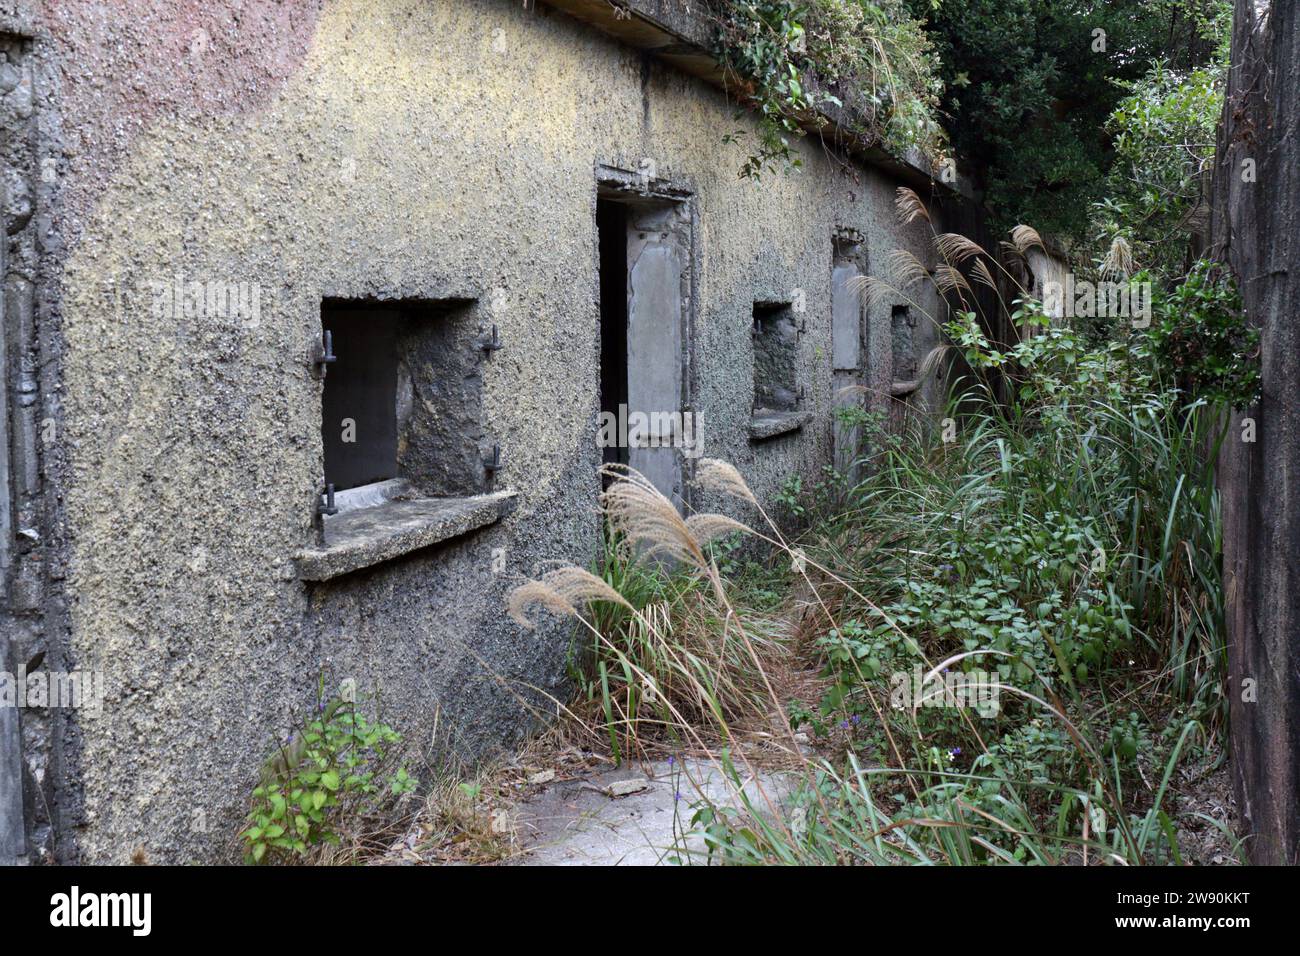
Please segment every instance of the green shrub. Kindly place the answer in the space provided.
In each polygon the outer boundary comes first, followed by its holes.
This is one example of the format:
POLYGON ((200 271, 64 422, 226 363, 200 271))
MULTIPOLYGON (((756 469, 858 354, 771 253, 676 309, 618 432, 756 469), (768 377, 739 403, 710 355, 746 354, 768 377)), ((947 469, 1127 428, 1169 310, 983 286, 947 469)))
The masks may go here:
POLYGON ((306 853, 320 843, 338 844, 338 822, 344 810, 365 811, 390 796, 398 798, 418 785, 402 766, 390 774, 384 772, 387 749, 399 743, 402 737, 386 724, 372 722, 353 703, 336 698, 327 701, 321 698, 312 713, 276 750, 264 766, 258 786, 253 791, 248 827, 241 834, 247 846, 247 862, 260 863, 306 853))
POLYGON ((1155 297, 1152 336, 1154 350, 1171 381, 1175 381, 1189 397, 1244 410, 1260 398, 1259 331, 1247 323, 1235 282, 1208 261, 1200 260, 1173 291, 1155 297))

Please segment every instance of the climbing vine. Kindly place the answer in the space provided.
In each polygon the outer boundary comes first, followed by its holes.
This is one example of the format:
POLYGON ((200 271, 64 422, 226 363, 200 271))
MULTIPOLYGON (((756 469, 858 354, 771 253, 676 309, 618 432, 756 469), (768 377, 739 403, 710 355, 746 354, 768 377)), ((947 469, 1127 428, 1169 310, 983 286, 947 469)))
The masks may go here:
MULTIPOLYGON (((739 174, 758 180, 768 170, 797 169, 801 163, 791 144, 804 133, 801 122, 818 109, 843 107, 852 132, 900 153, 916 147, 933 156, 941 151, 943 139, 935 112, 942 89, 928 39, 918 23, 908 15, 903 0, 714 0, 715 53, 734 91, 758 119, 757 139, 739 174)), ((727 142, 741 141, 744 131, 728 134, 727 142)))

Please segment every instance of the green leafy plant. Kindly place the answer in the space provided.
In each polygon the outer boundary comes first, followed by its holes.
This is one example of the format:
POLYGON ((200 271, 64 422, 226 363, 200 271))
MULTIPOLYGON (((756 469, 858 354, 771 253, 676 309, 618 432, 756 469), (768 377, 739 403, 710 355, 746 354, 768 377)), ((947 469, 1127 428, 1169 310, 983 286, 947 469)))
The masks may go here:
POLYGON ((1102 248, 1111 249, 1118 240, 1124 242, 1126 255, 1161 281, 1178 276, 1185 270, 1191 218, 1208 198, 1209 174, 1215 151, 1215 129, 1223 108, 1223 66, 1215 64, 1188 72, 1177 72, 1157 62, 1146 77, 1126 87, 1132 92, 1117 104, 1105 127, 1112 134, 1116 160, 1106 181, 1106 198, 1094 207, 1095 238, 1102 248))
POLYGON ((773 499, 776 506, 791 520, 798 521, 804 518, 806 514, 806 507, 804 497, 803 478, 798 474, 788 476, 777 491, 773 499))
MULTIPOLYGON (((811 110, 817 105, 811 91, 804 87, 805 77, 800 68, 798 51, 804 48, 806 33, 800 20, 807 8, 790 0, 758 0, 733 5, 719 20, 718 56, 732 72, 750 86, 749 99, 757 116, 759 132, 758 151, 746 159, 740 173, 742 177, 760 179, 765 170, 783 165, 787 168, 798 168, 802 161, 791 151, 791 141, 803 134, 796 118, 802 111, 811 110)), ((732 142, 744 136, 743 130, 725 136, 723 141, 732 142)))
POLYGON ((354 703, 338 698, 327 700, 320 696, 313 712, 276 750, 263 767, 260 783, 253 791, 248 826, 241 835, 246 844, 248 862, 261 863, 304 854, 320 843, 339 843, 338 823, 346 810, 363 811, 390 797, 399 797, 414 790, 418 782, 402 767, 384 774, 386 752, 402 739, 389 725, 370 721, 354 703))
POLYGON ((1163 362, 1171 381, 1177 382, 1188 396, 1243 409, 1258 401, 1260 395, 1259 332, 1246 321, 1240 297, 1233 280, 1209 261, 1203 260, 1196 263, 1185 279, 1170 292, 1155 298, 1152 334, 1155 355, 1163 362))
MULTIPOLYGON (((820 108, 849 109, 844 115, 853 132, 884 143, 900 153, 915 147, 934 155, 941 150, 942 134, 934 113, 940 89, 927 38, 900 0, 715 0, 715 55, 731 80, 732 87, 758 119, 758 140, 755 151, 743 164, 739 175, 759 180, 767 170, 798 169, 802 163, 791 144, 804 134, 802 123, 820 108)), ((746 134, 739 130, 724 137, 727 142, 739 141, 746 134)))

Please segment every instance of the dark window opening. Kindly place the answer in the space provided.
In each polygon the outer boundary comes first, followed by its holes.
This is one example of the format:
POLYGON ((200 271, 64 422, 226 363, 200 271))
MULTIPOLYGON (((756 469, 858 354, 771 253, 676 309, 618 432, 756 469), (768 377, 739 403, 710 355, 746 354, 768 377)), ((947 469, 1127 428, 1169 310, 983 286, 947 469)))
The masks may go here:
POLYGON ((335 361, 329 366, 324 385, 322 403, 322 431, 325 480, 340 491, 397 477, 397 333, 401 318, 400 310, 381 308, 322 308, 322 328, 331 334, 335 361))
POLYGON ((783 412, 797 410, 800 398, 797 377, 798 330, 790 303, 755 303, 753 307, 754 379, 753 410, 783 412))
POLYGON ((322 430, 325 481, 341 491, 399 478, 408 483, 413 493, 428 496, 469 496, 487 491, 482 413, 482 350, 477 341, 481 330, 468 321, 466 301, 374 303, 328 300, 322 304, 322 330, 330 332, 335 360, 327 365, 322 398, 322 430))
MULTIPOLYGON (((597 222, 599 242, 600 309, 600 405, 603 418, 610 416, 618 422, 621 407, 626 408, 628 400, 627 325, 628 319, 627 240, 627 210, 623 204, 601 198, 597 204, 597 222)), ((602 454, 604 464, 628 464, 627 448, 619 441, 607 441, 603 443, 602 454)))
POLYGON ((915 379, 917 374, 917 359, 915 351, 914 334, 915 324, 908 305, 893 305, 891 313, 893 376, 894 382, 907 382, 915 379))

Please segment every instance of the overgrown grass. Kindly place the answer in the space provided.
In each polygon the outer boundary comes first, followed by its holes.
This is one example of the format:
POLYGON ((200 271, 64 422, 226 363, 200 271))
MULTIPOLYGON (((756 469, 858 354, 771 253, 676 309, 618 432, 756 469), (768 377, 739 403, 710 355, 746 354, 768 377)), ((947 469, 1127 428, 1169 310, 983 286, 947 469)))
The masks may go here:
MULTIPOLYGON (((590 606, 591 631, 582 631, 574 647, 571 671, 578 689, 579 707, 604 728, 611 754, 617 762, 635 753, 644 740, 653 736, 666 743, 680 745, 684 740, 678 720, 685 718, 694 729, 721 739, 735 722, 749 722, 766 711, 766 696, 759 664, 719 616, 718 604, 698 587, 699 579, 656 560, 630 560, 609 540, 596 573, 628 603, 593 601, 590 606)), ((751 613, 747 632, 760 659, 772 663, 787 653, 779 639, 780 621, 751 613)))
MULTIPOLYGON (((701 486, 730 496, 759 522, 751 528, 718 514, 681 515, 636 473, 616 473, 604 504, 615 541, 598 576, 531 583, 517 591, 516 612, 533 602, 576 613, 579 597, 595 602, 580 620, 589 662, 585 690, 617 756, 651 737, 686 743, 709 755, 734 783, 734 800, 696 803, 685 829, 704 838, 707 860, 734 863, 1180 863, 1176 793, 1187 767, 1214 762, 1226 716, 1219 510, 1212 469, 1223 418, 1163 383, 1140 329, 1095 348, 1026 301, 1007 317, 1022 339, 1008 346, 989 342, 974 311, 957 310, 946 331, 972 371, 944 413, 957 427, 939 430, 916 418, 902 437, 860 429, 865 441, 857 486, 835 478, 794 509, 806 530, 791 542, 730 465, 705 459, 697 470, 701 486), (773 570, 787 578, 789 634, 755 625, 744 580, 725 573, 717 544, 740 530, 770 549, 773 570), (795 768, 794 798, 778 802, 760 786, 755 797, 741 784, 754 778, 754 735, 780 748, 795 768), (818 700, 796 698, 776 675, 792 658, 822 669, 818 700), (998 402, 997 376, 1014 379, 1011 402, 998 402)), ((941 235, 940 291, 962 297, 982 249, 941 235)), ((692 859, 684 840, 676 857, 692 859)))
POLYGON ((731 861, 914 862, 1167 862, 1180 858, 1168 792, 1183 759, 1210 746, 1224 716, 1218 504, 1213 486, 1211 416, 1183 407, 1176 394, 1146 389, 1136 401, 1083 390, 1046 416, 984 405, 964 418, 953 443, 923 432, 886 446, 872 476, 848 494, 848 506, 819 520, 801 543, 814 561, 835 571, 818 586, 837 612, 817 643, 834 684, 806 719, 841 755, 810 767, 801 806, 801 837, 794 845, 775 837, 760 813, 709 810, 702 819, 715 833, 717 850, 731 861), (904 675, 918 662, 926 670, 995 671, 1001 705, 993 718, 960 708, 884 707, 904 675))

